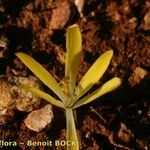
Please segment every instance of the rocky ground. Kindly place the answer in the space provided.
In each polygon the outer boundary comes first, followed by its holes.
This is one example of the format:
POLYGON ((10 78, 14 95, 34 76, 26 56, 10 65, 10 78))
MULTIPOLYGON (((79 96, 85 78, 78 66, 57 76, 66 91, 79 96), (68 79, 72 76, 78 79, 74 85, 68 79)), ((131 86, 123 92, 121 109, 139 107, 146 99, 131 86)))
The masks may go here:
MULTIPOLYGON (((20 90, 20 93, 15 91, 18 87, 17 83, 23 80, 28 81, 33 75, 15 56, 16 52, 21 51, 33 57, 39 62, 59 81, 64 77, 65 53, 65 37, 66 29, 70 24, 78 23, 82 33, 83 42, 81 62, 78 81, 98 57, 104 52, 110 49, 114 49, 114 55, 110 65, 107 71, 99 84, 101 84, 113 77, 118 75, 122 80, 122 84, 120 88, 115 91, 100 98, 96 101, 85 106, 77 110, 77 123, 78 135, 80 139, 81 145, 80 149, 97 150, 139 150, 150 150, 150 73, 150 4, 149 0, 81 0, 15 0, 0 0, 0 76, 0 92, 7 93, 7 97, 3 93, 0 97, 0 101, 6 100, 3 106, 0 102, 0 113, 1 117, 0 122, 0 140, 9 141, 17 141, 19 146, 11 148, 14 149, 26 150, 30 149, 33 150, 37 149, 42 150, 52 149, 63 150, 65 147, 27 147, 25 143, 29 140, 38 141, 52 140, 53 141, 63 139, 65 134, 65 117, 63 111, 59 108, 53 106, 53 114, 50 106, 43 99, 41 104, 37 104, 37 97, 33 98, 33 95, 29 95, 24 103, 24 92, 20 90), (30 128, 29 122, 32 115, 40 113, 44 113, 46 106, 48 110, 46 117, 51 116, 45 124, 46 128, 38 127, 30 128), (28 106, 27 102, 32 99, 33 105, 28 106), (13 104, 10 100, 13 99, 13 104), (27 106, 22 108, 21 106, 27 106)), ((11 149, 9 148, 4 146, 0 149, 11 149)), ((37 81, 36 85, 41 83, 37 81)), ((43 84, 43 89, 46 89, 43 84)))

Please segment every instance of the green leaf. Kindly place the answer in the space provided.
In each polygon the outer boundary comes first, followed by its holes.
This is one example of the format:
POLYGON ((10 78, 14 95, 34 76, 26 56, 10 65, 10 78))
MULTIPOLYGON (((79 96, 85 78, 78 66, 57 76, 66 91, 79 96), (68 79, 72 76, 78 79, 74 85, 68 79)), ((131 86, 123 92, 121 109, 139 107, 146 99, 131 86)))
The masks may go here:
POLYGON ((64 104, 60 101, 53 98, 53 97, 46 93, 34 87, 30 87, 26 85, 21 85, 22 87, 23 88, 38 96, 46 100, 52 104, 62 108, 64 108, 64 104))
POLYGON ((98 58, 95 62, 90 68, 79 83, 75 90, 75 95, 77 96, 77 100, 78 99, 83 95, 98 81, 103 75, 107 69, 110 63, 111 59, 113 55, 113 51, 111 50, 110 50, 106 52, 98 58))
POLYGON ((81 106, 91 102, 98 98, 99 97, 114 90, 120 86, 121 84, 121 79, 117 77, 114 77, 114 78, 106 82, 103 86, 99 88, 95 91, 88 95, 78 101, 73 105, 73 109, 81 106))
POLYGON ((67 131, 66 136, 66 140, 69 141, 73 142, 74 144, 71 145, 73 146, 67 146, 67 150, 79 150, 79 143, 76 130, 74 118, 73 114, 73 110, 68 108, 67 110, 66 108, 66 124, 67 126, 66 133, 67 131))
POLYGON ((69 77, 70 87, 69 85, 70 93, 72 94, 74 90, 76 85, 76 81, 78 72, 81 49, 82 43, 82 39, 81 34, 79 28, 77 24, 71 26, 67 29, 66 42, 66 49, 67 47, 66 55, 66 59, 65 72, 65 76, 68 76, 69 77))
POLYGON ((47 70, 41 65, 31 57, 23 53, 19 53, 21 52, 17 53, 16 52, 16 56, 31 70, 40 80, 54 92, 65 104, 65 100, 67 100, 67 96, 65 95, 61 89, 61 88, 57 82, 47 70))

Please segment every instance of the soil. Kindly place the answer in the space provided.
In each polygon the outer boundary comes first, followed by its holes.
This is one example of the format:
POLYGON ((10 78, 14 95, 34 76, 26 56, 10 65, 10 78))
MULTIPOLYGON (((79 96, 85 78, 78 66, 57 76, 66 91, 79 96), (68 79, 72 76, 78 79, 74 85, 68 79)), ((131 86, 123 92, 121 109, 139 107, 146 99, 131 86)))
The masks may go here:
MULTIPOLYGON (((0 40, 5 42, 4 46, 0 46, 0 75, 4 75, 27 76, 32 74, 15 56, 16 52, 21 51, 30 55, 38 61, 59 81, 64 77, 65 53, 65 35, 66 29, 70 24, 78 23, 82 33, 83 41, 81 62, 78 81, 93 63, 101 54, 110 49, 114 49, 114 56, 108 69, 102 79, 98 84, 102 84, 115 76, 122 78, 122 84, 120 88, 111 93, 106 95, 87 105, 77 109, 77 125, 78 135, 80 139, 81 145, 80 149, 85 150, 127 150, 146 150, 150 149, 150 73, 149 75, 150 67, 150 1, 148 0, 95 0, 83 1, 83 7, 81 12, 78 12, 78 9, 72 0, 22 0, 0 0, 0 40), (134 70, 139 67, 147 71, 147 75, 136 84, 134 80, 134 70)), ((0 140, 9 141, 14 141, 26 143, 27 140, 39 141, 64 139, 65 125, 65 117, 62 109, 54 107, 54 120, 50 129, 46 129, 38 133, 30 130, 26 127, 23 121, 28 113, 15 112, 16 117, 6 124, 0 126, 0 140)), ((45 147, 27 147, 26 144, 18 144, 18 147, 2 147, 1 149, 8 149, 33 150, 37 149, 42 150, 46 150, 51 148, 45 147)), ((65 149, 62 147, 53 147, 51 149, 65 149)))

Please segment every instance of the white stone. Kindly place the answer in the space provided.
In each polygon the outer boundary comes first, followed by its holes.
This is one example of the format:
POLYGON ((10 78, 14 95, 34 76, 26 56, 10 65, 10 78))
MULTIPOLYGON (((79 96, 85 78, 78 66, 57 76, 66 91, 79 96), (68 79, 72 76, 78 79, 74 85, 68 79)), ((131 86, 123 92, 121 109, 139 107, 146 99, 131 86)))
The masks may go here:
POLYGON ((46 106, 40 109, 32 111, 33 112, 29 113, 27 117, 24 121, 24 122, 29 129, 34 131, 39 132, 46 127, 49 126, 53 119, 53 115, 52 106, 49 104, 46 105, 46 106))

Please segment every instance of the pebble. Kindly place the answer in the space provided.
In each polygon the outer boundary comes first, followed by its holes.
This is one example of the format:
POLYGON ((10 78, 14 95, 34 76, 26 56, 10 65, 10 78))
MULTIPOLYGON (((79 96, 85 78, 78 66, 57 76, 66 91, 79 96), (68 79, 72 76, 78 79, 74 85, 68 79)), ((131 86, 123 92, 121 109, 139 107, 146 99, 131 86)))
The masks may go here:
POLYGON ((77 8, 81 18, 82 16, 83 18, 83 9, 85 4, 85 0, 74 0, 74 2, 77 8))
POLYGON ((130 129, 126 127, 127 126, 123 123, 121 123, 120 128, 118 132, 118 138, 124 142, 128 143, 129 141, 130 143, 131 138, 134 136, 130 129))
POLYGON ((55 7, 52 11, 52 14, 50 22, 50 29, 61 29, 65 27, 67 25, 73 22, 72 21, 74 18, 75 20, 76 12, 77 14, 77 9, 73 3, 67 0, 63 0, 58 2, 57 2, 55 7))
POLYGON ((148 11, 147 12, 144 17, 144 21, 145 25, 150 27, 150 10, 148 11))
POLYGON ((52 121, 54 116, 53 115, 52 106, 49 104, 47 104, 47 105, 40 109, 32 111, 33 112, 29 113, 27 117, 24 121, 25 125, 31 130, 38 132, 39 132, 45 128, 45 127, 49 126, 52 121))
POLYGON ((8 46, 9 42, 7 38, 3 35, 0 35, 0 58, 3 58, 7 56, 8 50, 8 46))
POLYGON ((147 71, 140 67, 137 67, 131 75, 128 80, 130 84, 132 87, 139 84, 142 79, 147 75, 147 71))
POLYGON ((150 30, 150 2, 148 1, 145 2, 145 7, 146 11, 144 15, 143 20, 141 26, 141 27, 143 30, 148 31, 150 30))

